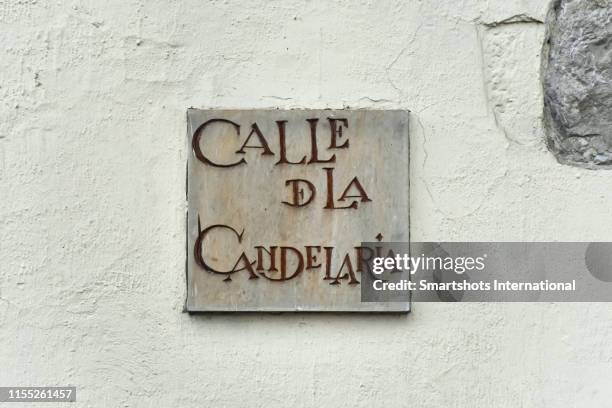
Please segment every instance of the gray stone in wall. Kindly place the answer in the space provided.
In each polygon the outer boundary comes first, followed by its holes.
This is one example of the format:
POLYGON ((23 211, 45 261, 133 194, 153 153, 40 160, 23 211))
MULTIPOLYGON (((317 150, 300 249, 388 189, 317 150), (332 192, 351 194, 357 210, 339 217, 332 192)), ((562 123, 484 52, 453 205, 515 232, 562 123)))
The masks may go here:
POLYGON ((550 149, 561 163, 591 168, 599 168, 612 167, 612 0, 553 0, 547 20, 547 35, 543 55, 544 117, 547 133, 547 142, 550 149))

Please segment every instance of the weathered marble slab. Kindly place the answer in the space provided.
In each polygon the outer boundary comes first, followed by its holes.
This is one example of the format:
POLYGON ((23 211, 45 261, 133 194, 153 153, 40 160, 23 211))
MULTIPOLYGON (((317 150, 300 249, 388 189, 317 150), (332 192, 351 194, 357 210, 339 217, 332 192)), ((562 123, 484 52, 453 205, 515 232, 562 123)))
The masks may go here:
POLYGON ((390 312, 409 311, 409 302, 360 302, 361 273, 368 273, 365 260, 373 255, 367 250, 360 249, 361 243, 369 241, 409 241, 409 132, 407 111, 359 110, 192 110, 188 111, 188 139, 190 152, 188 161, 187 280, 186 309, 191 312, 216 311, 320 311, 390 312))

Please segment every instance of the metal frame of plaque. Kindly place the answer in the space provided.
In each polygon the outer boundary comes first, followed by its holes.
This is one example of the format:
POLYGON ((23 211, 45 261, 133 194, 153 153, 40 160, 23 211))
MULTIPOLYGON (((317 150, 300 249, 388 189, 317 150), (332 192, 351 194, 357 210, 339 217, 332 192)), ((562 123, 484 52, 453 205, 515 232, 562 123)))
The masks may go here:
POLYGON ((408 294, 403 302, 361 302, 361 274, 370 273, 367 263, 373 256, 371 249, 361 246, 363 242, 409 242, 409 112, 404 110, 343 109, 339 110, 247 110, 189 109, 187 113, 188 131, 187 197, 187 296, 185 310, 190 312, 407 312, 410 308, 408 294))

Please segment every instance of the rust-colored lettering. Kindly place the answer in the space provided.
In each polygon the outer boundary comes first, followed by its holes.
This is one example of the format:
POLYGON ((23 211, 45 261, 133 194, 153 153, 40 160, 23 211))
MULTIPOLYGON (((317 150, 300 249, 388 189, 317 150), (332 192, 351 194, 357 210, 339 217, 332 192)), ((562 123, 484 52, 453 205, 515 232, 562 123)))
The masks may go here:
POLYGON ((243 252, 232 269, 227 271, 222 271, 216 270, 208 265, 204 259, 203 246, 203 242, 209 232, 215 229, 227 229, 233 232, 236 236, 239 244, 241 243, 243 238, 244 230, 240 233, 228 225, 218 224, 210 226, 202 230, 199 215, 198 218, 198 236, 194 245, 194 257, 195 261, 200 267, 209 272, 218 274, 227 275, 225 281, 231 281, 230 274, 244 270, 248 270, 250 275, 250 279, 258 278, 257 277, 251 267, 251 263, 243 252), (241 269, 236 269, 241 260, 246 260, 246 264, 241 269))
POLYGON ((334 168, 323 168, 326 172, 327 197, 326 204, 324 209, 347 209, 351 208, 353 209, 357 209, 358 205, 357 201, 353 201, 350 205, 343 207, 335 207, 334 200, 334 192, 333 172, 334 168))
POLYGON ((358 247, 353 247, 356 251, 357 264, 356 269, 357 272, 363 272, 364 268, 369 272, 371 272, 370 269, 369 261, 371 261, 374 256, 374 250, 369 247, 360 246, 358 247), (368 252, 367 257, 364 253, 368 252))
POLYGON ((276 122, 278 128, 279 142, 280 152, 280 156, 279 161, 274 165, 283 164, 304 164, 306 161, 306 155, 298 162, 292 162, 287 159, 286 146, 286 126, 287 120, 281 120, 276 122))
POLYGON ((236 151, 236 153, 245 154, 244 149, 248 148, 253 149, 263 149, 262 155, 275 155, 270 149, 268 144, 265 138, 259 128, 256 122, 251 125, 251 131, 243 144, 240 149, 236 151), (260 145, 256 146, 248 146, 249 141, 253 135, 256 135, 259 141, 260 145))
POLYGON ((317 256, 321 251, 321 246, 305 246, 306 250, 306 269, 310 269, 319 268, 322 266, 321 263, 315 264, 316 261, 317 263, 317 256), (313 250, 317 250, 317 254, 313 254, 313 250))
POLYGON ((248 258, 245 252, 243 252, 237 261, 232 270, 230 274, 228 274, 224 281, 231 281, 231 273, 233 273, 244 270, 246 269, 249 273, 249 279, 257 279, 258 277, 253 269, 253 264, 255 264, 255 261, 251 262, 248 258), (238 266, 241 262, 245 265, 241 268, 238 268, 238 266))
POLYGON ((350 254, 346 253, 341 266, 336 277, 334 279, 330 284, 333 285, 341 284, 339 280, 344 280, 350 277, 349 284, 354 285, 360 282, 356 279, 351 260, 350 254), (347 271, 348 272, 342 273, 346 265, 347 271))
POLYGON ((326 260, 324 280, 329 280, 333 279, 331 276, 332 256, 334 249, 334 247, 324 247, 326 260))
POLYGON ((257 250, 257 271, 261 271, 264 270, 263 263, 263 252, 266 252, 269 256, 270 261, 270 265, 267 270, 271 272, 273 271, 277 271, 275 264, 276 250, 279 247, 275 246, 271 246, 269 251, 262 246, 257 246, 253 247, 257 250))
POLYGON ((216 122, 228 123, 234 126, 237 135, 241 134, 240 133, 240 126, 236 123, 226 119, 212 119, 207 121, 198 127, 194 133, 192 140, 192 148, 197 159, 202 162, 209 165, 216 167, 224 167, 224 168, 237 166, 241 164, 246 164, 246 160, 244 158, 234 163, 226 164, 222 164, 216 163, 211 160, 204 155, 201 149, 200 144, 200 139, 205 128, 210 124, 216 122))
POLYGON ((360 198, 362 202, 367 202, 372 201, 368 196, 363 187, 359 181, 357 177, 354 177, 348 185, 344 191, 338 201, 344 201, 348 198, 360 198), (357 195, 349 195, 349 190, 354 186, 358 190, 359 194, 357 195))
POLYGON ((280 275, 278 278, 274 278, 263 273, 262 274, 264 277, 272 281, 285 281, 290 280, 296 277, 303 271, 304 267, 304 262, 303 257, 300 251, 295 248, 286 246, 280 246, 280 275), (296 268, 291 275, 287 276, 287 256, 289 252, 293 253, 296 257, 297 261, 297 264, 296 268))
POLYGON ((307 180, 303 179, 290 179, 285 182, 285 186, 292 186, 292 202, 282 201, 284 204, 295 207, 302 207, 307 205, 315 198, 316 190, 313 184, 307 180), (309 194, 306 198, 304 189, 300 187, 300 183, 304 184, 309 190, 309 194))
POLYGON ((319 159, 318 155, 317 134, 316 136, 317 130, 317 124, 319 120, 318 118, 306 119, 306 120, 310 125, 311 147, 311 157, 307 164, 316 163, 333 163, 337 160, 335 154, 330 157, 331 158, 325 159, 319 159))
POLYGON ((348 128, 348 123, 347 119, 343 118, 331 118, 327 117, 330 125, 331 135, 331 140, 329 148, 332 149, 336 149, 349 148, 349 139, 345 140, 343 144, 338 145, 338 139, 341 139, 343 136, 343 128, 342 123, 344 126, 344 128, 348 128), (342 124, 338 126, 337 122, 341 122, 342 124))

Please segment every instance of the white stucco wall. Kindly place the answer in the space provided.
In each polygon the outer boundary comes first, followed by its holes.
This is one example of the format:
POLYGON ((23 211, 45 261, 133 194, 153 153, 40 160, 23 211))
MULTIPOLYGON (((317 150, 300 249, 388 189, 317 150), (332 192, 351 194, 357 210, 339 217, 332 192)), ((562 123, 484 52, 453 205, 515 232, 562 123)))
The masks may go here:
POLYGON ((409 316, 353 315, 235 315, 193 316, 182 313, 184 299, 186 112, 187 107, 352 107, 403 108, 412 110, 411 235, 416 240, 612 241, 612 172, 586 170, 559 165, 543 144, 538 60, 545 26, 531 20, 543 20, 548 2, 523 0, 407 1, 66 1, 0 0, 0 385, 76 385, 81 407, 358 407, 362 406, 475 407, 605 407, 612 396, 612 307, 608 304, 416 304, 409 316))

